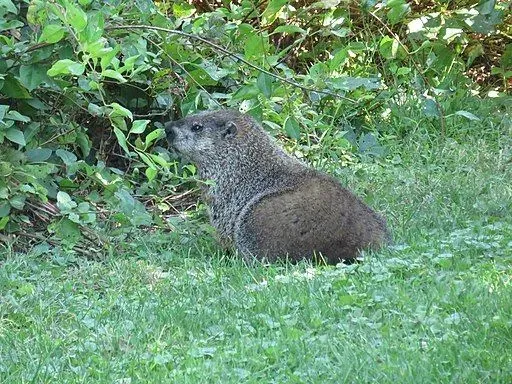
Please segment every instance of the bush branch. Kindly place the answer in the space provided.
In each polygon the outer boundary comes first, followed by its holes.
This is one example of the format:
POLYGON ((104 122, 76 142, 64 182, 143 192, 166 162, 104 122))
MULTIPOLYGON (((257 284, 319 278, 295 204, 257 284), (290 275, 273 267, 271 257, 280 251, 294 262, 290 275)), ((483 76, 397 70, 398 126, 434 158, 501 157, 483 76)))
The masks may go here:
POLYGON ((345 100, 355 104, 357 102, 352 99, 337 93, 324 90, 320 90, 305 86, 281 76, 273 73, 250 62, 236 54, 200 36, 188 33, 182 31, 153 26, 143 25, 119 25, 115 26, 110 26, 105 29, 112 30, 120 30, 139 29, 160 31, 185 37, 199 41, 209 46, 218 51, 223 53, 232 58, 247 65, 249 67, 258 71, 266 74, 276 79, 305 91, 314 92, 327 95, 345 100))
MULTIPOLYGON (((416 70, 421 77, 424 82, 429 88, 433 88, 428 79, 423 73, 419 64, 415 61, 406 45, 402 43, 402 42, 398 35, 394 32, 389 27, 384 21, 372 11, 368 11, 369 14, 382 25, 385 30, 394 38, 411 59, 412 62, 416 70)), ((434 101, 440 118, 441 131, 441 135, 444 136, 446 131, 445 124, 445 117, 443 109, 436 97, 432 95, 434 101)))

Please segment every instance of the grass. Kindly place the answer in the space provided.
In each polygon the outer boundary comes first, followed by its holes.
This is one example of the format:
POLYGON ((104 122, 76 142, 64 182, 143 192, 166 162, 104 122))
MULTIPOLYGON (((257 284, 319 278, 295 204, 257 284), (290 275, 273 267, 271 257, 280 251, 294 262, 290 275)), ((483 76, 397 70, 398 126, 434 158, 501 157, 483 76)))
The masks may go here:
POLYGON ((386 215, 394 232, 395 245, 378 253, 365 255, 364 263, 333 267, 313 267, 305 263, 294 265, 248 266, 236 258, 221 254, 210 236, 195 237, 193 229, 175 235, 141 235, 127 244, 129 252, 108 256, 97 262, 39 247, 29 254, 6 254, 0 257, 0 383, 307 383, 512 383, 512 179, 510 127, 483 130, 467 133, 458 138, 441 138, 418 129, 400 140, 390 137, 384 141, 389 154, 382 162, 362 163, 343 170, 338 177, 386 215))

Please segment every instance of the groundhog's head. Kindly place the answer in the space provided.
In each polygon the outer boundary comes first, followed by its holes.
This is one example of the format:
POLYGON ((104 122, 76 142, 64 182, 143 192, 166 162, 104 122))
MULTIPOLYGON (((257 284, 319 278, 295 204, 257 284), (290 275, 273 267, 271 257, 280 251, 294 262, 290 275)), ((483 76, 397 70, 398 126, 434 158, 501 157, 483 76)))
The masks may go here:
POLYGON ((229 143, 236 139, 241 123, 246 117, 237 111, 231 110, 221 110, 210 112, 204 112, 197 114, 188 116, 180 120, 167 123, 165 127, 168 142, 180 155, 194 162, 210 157, 229 147, 229 143))

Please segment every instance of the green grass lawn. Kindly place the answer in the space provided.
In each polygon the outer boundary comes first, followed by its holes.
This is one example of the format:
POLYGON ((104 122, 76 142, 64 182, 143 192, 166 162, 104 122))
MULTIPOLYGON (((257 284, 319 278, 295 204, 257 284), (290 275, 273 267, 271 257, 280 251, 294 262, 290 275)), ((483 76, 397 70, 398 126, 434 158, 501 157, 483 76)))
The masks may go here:
POLYGON ((485 132, 470 132, 457 140, 449 137, 432 139, 427 133, 416 132, 401 140, 389 138, 385 144, 390 152, 384 161, 359 164, 342 170, 340 179, 386 215, 394 233, 395 245, 378 253, 365 255, 364 263, 333 267, 313 267, 305 263, 297 265, 248 266, 238 259, 221 253, 210 236, 167 234, 140 235, 128 244, 128 251, 96 261, 56 252, 42 253, 42 247, 29 254, 6 253, 0 257, 0 383, 381 383, 512 383, 512 157, 509 127, 485 132))

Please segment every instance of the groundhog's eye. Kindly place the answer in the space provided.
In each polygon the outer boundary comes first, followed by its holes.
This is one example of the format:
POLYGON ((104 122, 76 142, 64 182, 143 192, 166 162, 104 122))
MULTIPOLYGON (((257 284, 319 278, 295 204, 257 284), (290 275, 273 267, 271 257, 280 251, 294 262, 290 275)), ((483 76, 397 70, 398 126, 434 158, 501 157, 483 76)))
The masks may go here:
POLYGON ((201 124, 197 123, 193 123, 191 129, 192 132, 200 132, 198 131, 202 130, 203 126, 201 124))

